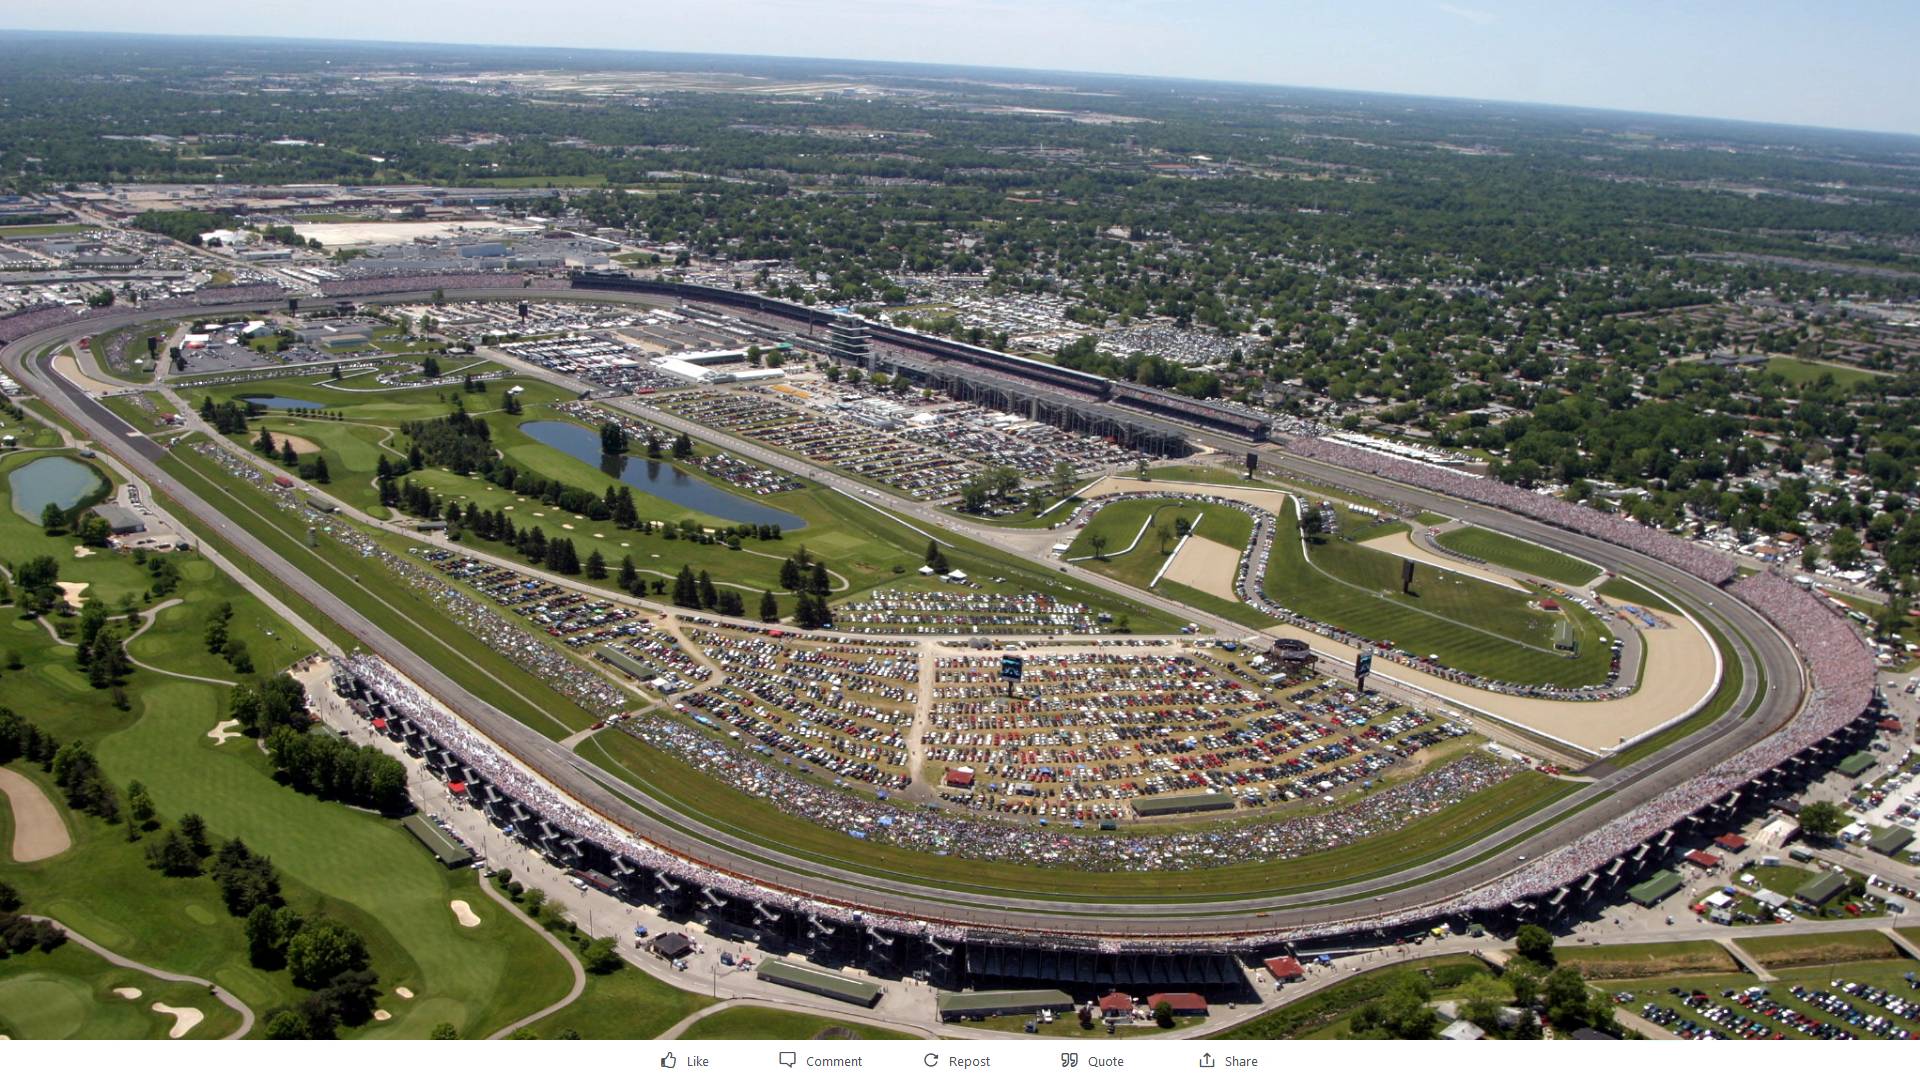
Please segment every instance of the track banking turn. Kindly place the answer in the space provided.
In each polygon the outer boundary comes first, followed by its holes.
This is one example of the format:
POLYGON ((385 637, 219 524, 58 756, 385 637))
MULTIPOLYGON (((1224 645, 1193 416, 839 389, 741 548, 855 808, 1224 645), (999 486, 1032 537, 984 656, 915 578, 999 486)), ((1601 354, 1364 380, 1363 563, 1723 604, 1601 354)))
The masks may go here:
MULTIPOLYGON (((689 861, 763 886, 822 902, 964 928, 1113 938, 1210 939, 1284 936, 1288 930, 1342 922, 1393 924, 1403 912, 1444 904, 1498 880, 1519 865, 1578 840, 1622 813, 1747 748, 1794 717, 1809 688, 1803 664, 1780 632, 1750 607, 1716 586, 1633 551, 1495 508, 1472 504, 1363 473, 1283 453, 1276 447, 1189 428, 1197 440, 1234 453, 1253 450, 1298 475, 1364 495, 1436 512, 1556 548, 1635 578, 1680 602, 1722 634, 1742 663, 1738 696, 1717 720, 1625 767, 1598 766, 1584 790, 1420 867, 1353 884, 1254 900, 1144 903, 1086 902, 1069 896, 1016 898, 971 892, 959 884, 935 888, 813 863, 694 819, 602 771, 443 674, 367 617, 169 475, 162 464, 172 451, 128 425, 34 354, 61 342, 167 316, 190 318, 260 309, 258 300, 230 305, 121 308, 25 335, 0 349, 0 364, 86 437, 199 522, 201 538, 242 553, 535 772, 619 826, 689 861)), ((989 539, 992 532, 734 437, 675 420, 678 427, 906 517, 989 539)), ((633 304, 634 295, 550 288, 448 289, 447 299, 539 299, 633 304)), ((1200 619, 1229 633, 1258 631, 1203 614, 1200 619)), ((396 292, 381 299, 425 299, 426 292, 396 292)), ((1143 595, 1102 578, 1102 587, 1143 595)), ((1156 595, 1155 605, 1180 611, 1156 595)))

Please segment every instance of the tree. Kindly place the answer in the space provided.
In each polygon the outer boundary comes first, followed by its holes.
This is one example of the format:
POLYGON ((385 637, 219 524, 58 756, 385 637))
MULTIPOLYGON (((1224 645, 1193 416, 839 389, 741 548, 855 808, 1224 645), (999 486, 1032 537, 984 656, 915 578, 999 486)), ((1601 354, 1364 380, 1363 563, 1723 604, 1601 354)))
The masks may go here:
POLYGON ((1496 1031, 1500 1027, 1502 1010, 1511 998, 1511 990, 1504 982, 1489 975, 1482 974, 1472 977, 1451 993, 1461 1002, 1460 1016, 1488 1032, 1496 1031))
POLYGON ((1104 559, 1104 555, 1109 543, 1108 538, 1102 533, 1094 533, 1087 536, 1088 545, 1097 559, 1104 559))
POLYGON ((677 459, 685 459, 691 456, 693 452, 693 447, 691 439, 684 431, 677 434, 673 442, 671 452, 673 457, 677 459))
POLYGON ((1551 932, 1537 925, 1528 924, 1520 927, 1515 935, 1515 946, 1517 954, 1543 968, 1550 967, 1554 964, 1553 950, 1554 940, 1551 932))
POLYGON ((1051 485, 1053 494, 1056 500, 1065 499, 1072 491, 1077 477, 1072 463, 1065 458, 1060 458, 1054 465, 1051 476, 1051 485))
POLYGON ((421 365, 422 375, 427 378, 437 378, 440 374, 440 366, 435 356, 428 354, 423 359, 421 365))
POLYGON ((11 885, 5 882, 0 882, 0 912, 13 912, 18 910, 22 904, 21 898, 17 890, 11 885))
POLYGON ((197 813, 190 812, 181 816, 176 826, 180 834, 186 841, 197 858, 205 858, 212 850, 207 834, 205 822, 197 813))
MULTIPOLYGON (((1548 1019, 1559 1032, 1569 1033, 1582 1027, 1599 1026, 1605 1021, 1596 1022, 1595 1014, 1597 1010, 1592 995, 1575 967, 1558 967, 1543 982, 1543 1005, 1548 1019)), ((1611 1010, 1606 1009, 1609 1018, 1611 1010)))
POLYGON ((689 566, 684 565, 674 579, 672 602, 675 606, 693 608, 699 607, 699 595, 695 577, 689 566))
POLYGON ((292 1007, 282 1005, 275 1007, 266 1014, 263 1022, 265 1037, 270 1040, 305 1040, 309 1038, 307 1023, 300 1013, 292 1007))
POLYGON ((622 590, 631 594, 637 594, 642 588, 637 571, 631 555, 624 555, 622 561, 617 580, 617 584, 622 590))
POLYGON ((40 517, 41 524, 45 532, 50 536, 56 536, 64 532, 67 520, 65 512, 55 502, 49 502, 43 507, 40 517))
POLYGON ((628 446, 628 435, 620 423, 614 420, 608 420, 601 425, 600 432, 601 451, 604 456, 620 456, 626 453, 628 446))
POLYGON ((448 1022, 440 1022, 430 1032, 429 1039, 433 1041, 455 1041, 460 1039, 459 1033, 455 1026, 448 1022))
POLYGON ((1153 1018, 1157 1026, 1163 1029, 1171 1029, 1175 1024, 1174 1011, 1169 1001, 1162 1000, 1153 1007, 1153 1018))
POLYGON ((311 988, 324 986, 340 974, 365 968, 367 964, 367 950, 359 935, 344 925, 326 917, 317 917, 305 922, 289 941, 286 952, 287 966, 296 985, 311 988))
POLYGON ((1438 1027, 1438 1017, 1427 1005, 1428 991, 1425 979, 1409 973, 1393 985, 1380 997, 1367 1003, 1355 1012, 1350 1022, 1350 1028, 1357 1038, 1419 1040, 1432 1038, 1438 1027))
POLYGON ((823 597, 831 593, 831 584, 827 567, 822 562, 814 562, 811 568, 808 591, 823 597))
POLYGON ((698 575, 696 582, 698 606, 706 610, 717 610, 717 592, 708 572, 704 568, 698 575))
POLYGON ((764 622, 772 623, 780 621, 779 603, 771 591, 764 591, 760 599, 759 608, 759 619, 764 622))
POLYGON ((1835 567, 1841 569, 1852 569, 1858 566, 1862 555, 1862 543, 1860 537, 1851 527, 1842 526, 1834 531, 1828 541, 1828 559, 1835 567))
POLYGON ((1848 816, 1841 807, 1831 802, 1819 801, 1802 805, 1798 818, 1801 827, 1809 836, 1824 843, 1831 840, 1848 822, 1848 816))
POLYGON ((289 908, 261 904, 246 915, 245 932, 248 941, 250 962, 256 968, 268 971, 278 971, 286 966, 287 952, 293 937, 300 930, 303 920, 289 908))
POLYGON ((930 568, 937 574, 944 575, 951 569, 946 557, 935 540, 930 539, 925 553, 924 564, 930 568))
POLYGON ((581 952, 582 964, 589 973, 600 975, 613 973, 621 969, 624 963, 618 952, 615 937, 598 937, 592 939, 583 946, 581 952))
POLYGON ((134 779, 128 786, 127 805, 129 819, 143 831, 152 831, 158 827, 157 813, 152 798, 142 782, 134 779))

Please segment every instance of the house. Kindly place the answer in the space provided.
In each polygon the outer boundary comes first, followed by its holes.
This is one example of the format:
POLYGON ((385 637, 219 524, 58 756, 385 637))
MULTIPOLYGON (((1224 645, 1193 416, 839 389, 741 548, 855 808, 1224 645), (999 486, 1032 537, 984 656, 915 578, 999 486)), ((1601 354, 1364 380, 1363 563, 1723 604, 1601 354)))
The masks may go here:
POLYGON ((1703 850, 1696 849, 1688 852, 1684 857, 1686 861, 1703 869, 1711 870, 1717 868, 1721 862, 1720 857, 1703 850))
POLYGON ((1833 870, 1809 881, 1796 890, 1795 898, 1813 907, 1818 908, 1843 893, 1850 886, 1850 879, 1844 871, 1833 870))
POLYGON ((693 950, 692 942, 684 935, 679 933, 665 933, 653 939, 651 946, 653 952, 666 960, 675 960, 690 954, 693 950))
POLYGON ((1130 995, 1120 992, 1113 992, 1102 996, 1096 1001, 1096 1006, 1103 1016, 1111 1018, 1126 1018, 1132 1015, 1134 1003, 1130 995))
POLYGON ((1277 985, 1302 981, 1306 978, 1303 965, 1293 956, 1282 956, 1268 959, 1263 963, 1277 985))
POLYGON ((975 781, 975 771, 970 767, 950 767, 945 771, 944 782, 947 786, 967 788, 972 787, 975 781))
POLYGON ((1446 1026, 1440 1033, 1440 1039, 1451 1041, 1482 1041, 1485 1037, 1485 1031, 1468 1020, 1460 1019, 1446 1026))
POLYGON ((1738 834, 1729 833, 1716 838, 1714 844, 1726 851, 1737 854, 1745 849, 1748 845, 1746 840, 1738 834))
POLYGON ((1176 992, 1174 993, 1158 993, 1147 996, 1146 1003, 1150 1011, 1156 1012, 1163 1002, 1169 1006, 1174 1016, 1205 1016, 1209 1014, 1209 1007, 1204 997, 1196 993, 1176 992))

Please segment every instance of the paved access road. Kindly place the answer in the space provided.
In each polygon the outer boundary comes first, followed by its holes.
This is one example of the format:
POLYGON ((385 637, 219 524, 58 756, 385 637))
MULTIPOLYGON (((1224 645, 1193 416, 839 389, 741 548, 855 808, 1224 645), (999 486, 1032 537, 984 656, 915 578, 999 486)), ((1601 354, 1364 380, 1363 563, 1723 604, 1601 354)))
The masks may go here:
MULTIPOLYGON (((8 343, 0 360, 29 388, 152 487, 206 525, 201 550, 228 545, 248 557, 534 770, 613 821, 686 857, 769 886, 819 899, 940 922, 1125 937, 1280 935, 1289 924, 1390 917, 1393 910, 1436 902, 1493 880, 1523 857, 1533 858, 1587 833, 1639 798, 1686 779, 1776 727, 1797 709, 1804 680, 1792 650, 1759 616, 1719 590, 1631 552, 1517 517, 1301 459, 1287 460, 1293 471, 1367 494, 1437 511, 1544 543, 1626 573, 1684 600, 1705 618, 1747 640, 1741 698, 1726 720, 1595 782, 1586 792, 1610 797, 1520 842, 1495 861, 1483 857, 1560 812, 1552 807, 1425 867, 1355 885, 1254 901, 1152 904, 1090 903, 1066 897, 1018 900, 975 894, 953 884, 917 885, 824 865, 721 832, 608 775, 439 672, 379 626, 168 475, 161 465, 170 451, 147 436, 128 431, 123 421, 30 355, 56 341, 152 319, 166 309, 108 310, 97 317, 8 343), (1766 670, 1768 692, 1748 716, 1741 715, 1757 695, 1757 669, 1766 670)), ((918 520, 1004 546, 1033 543, 1033 531, 998 529, 954 521, 936 511, 726 435, 696 429, 694 433, 853 495, 910 521, 918 520)), ((455 292, 452 298, 635 301, 629 295, 509 289, 455 292)), ((1203 441, 1233 452, 1245 446, 1207 435, 1203 441)), ((220 313, 221 308, 177 308, 182 317, 220 313)), ((1221 620, 1202 611, 1185 617, 1219 626, 1221 620)), ((1180 607, 1153 596, 1153 605, 1185 614, 1180 607)), ((1226 633, 1253 632, 1249 627, 1222 627, 1226 633)), ((259 584, 234 575, 259 593, 259 584)))

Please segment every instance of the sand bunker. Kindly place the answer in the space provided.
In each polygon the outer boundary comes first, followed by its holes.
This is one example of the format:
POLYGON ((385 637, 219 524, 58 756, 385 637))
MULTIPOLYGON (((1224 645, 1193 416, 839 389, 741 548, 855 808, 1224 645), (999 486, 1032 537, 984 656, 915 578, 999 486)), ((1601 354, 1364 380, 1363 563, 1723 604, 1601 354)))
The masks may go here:
POLYGON ((469 903, 464 900, 453 900, 450 906, 456 918, 461 926, 469 928, 480 925, 481 920, 473 911, 469 903))
POLYGON ((1406 532, 1396 532, 1391 534, 1362 542, 1360 546, 1371 548, 1446 571, 1518 591, 1527 591, 1517 580, 1488 568, 1417 547, 1406 532))
POLYGON ((377 1022, 385 1022, 391 1020, 391 1014, 385 1010, 377 1009, 372 1013, 372 1018, 377 1022))
POLYGON ((208 737, 214 740, 217 745, 223 745, 228 740, 241 737, 239 721, 228 719, 218 724, 206 733, 208 737))
POLYGON ((1241 554, 1237 549, 1205 537, 1189 536, 1164 572, 1163 580, 1174 581, 1226 600, 1237 600, 1234 591, 1234 578, 1241 554))
POLYGON ((412 999, 415 995, 410 989, 404 986, 396 986, 393 993, 398 997, 404 999, 412 999))
POLYGON ((321 447, 309 439, 295 435, 273 432, 277 444, 282 445, 291 444, 296 454, 312 454, 320 452, 321 447))
POLYGON ((143 996, 143 991, 137 988, 127 987, 117 987, 112 990, 113 993, 126 1000, 136 1000, 143 996))
POLYGON ((95 550, 84 545, 76 545, 73 550, 73 557, 76 559, 81 559, 89 557, 96 554, 95 550))
POLYGON ((75 582, 57 581, 56 585, 61 589, 66 603, 75 608, 79 608, 83 602, 85 592, 89 586, 86 582, 75 582))
POLYGON ((204 1014, 201 1010, 190 1007, 173 1007, 157 1002, 152 1005, 153 1011, 175 1017, 168 1035, 169 1039, 180 1039, 204 1020, 204 1014))
POLYGON ((0 767, 0 791, 10 804, 14 828, 11 858, 16 863, 29 863, 57 855, 70 848, 71 840, 66 825, 52 802, 40 788, 22 775, 0 767))

